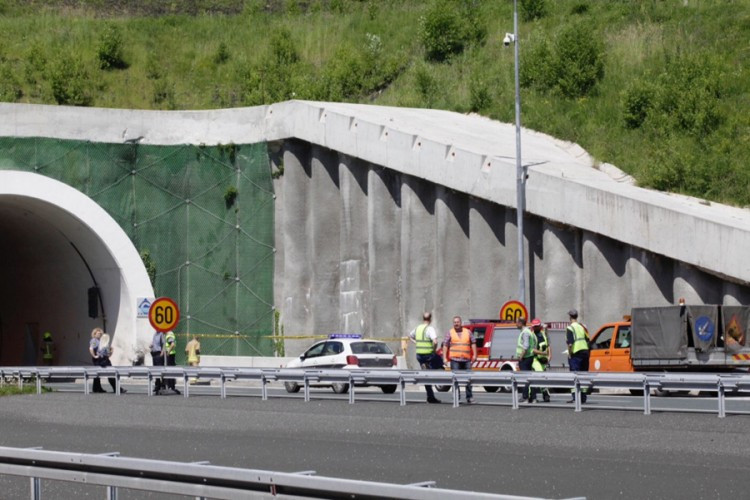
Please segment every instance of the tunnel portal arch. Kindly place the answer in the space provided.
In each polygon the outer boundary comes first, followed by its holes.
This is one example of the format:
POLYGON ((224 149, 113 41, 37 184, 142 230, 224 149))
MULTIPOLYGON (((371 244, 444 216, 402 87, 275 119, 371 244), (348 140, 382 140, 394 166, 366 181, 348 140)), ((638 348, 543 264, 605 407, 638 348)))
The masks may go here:
POLYGON ((56 348, 55 365, 90 364, 87 348, 91 330, 97 325, 112 335, 113 349, 112 364, 131 364, 139 352, 146 352, 150 339, 150 330, 147 318, 137 318, 138 298, 153 297, 154 291, 143 263, 133 243, 114 219, 92 199, 69 185, 38 174, 16 171, 0 171, 0 366, 41 364, 40 340, 43 332, 51 331, 56 348), (98 288, 96 306, 97 318, 89 317, 89 288, 98 288))

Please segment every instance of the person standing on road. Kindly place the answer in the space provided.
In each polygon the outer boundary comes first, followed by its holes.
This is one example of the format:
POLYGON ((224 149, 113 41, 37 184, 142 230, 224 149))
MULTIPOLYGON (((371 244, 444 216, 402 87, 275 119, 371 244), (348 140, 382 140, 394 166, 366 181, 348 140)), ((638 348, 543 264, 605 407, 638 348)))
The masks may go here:
MULTIPOLYGON (((551 353, 546 330, 540 320, 535 318, 531 323, 531 327, 536 338, 536 347, 533 351, 534 355, 532 366, 533 371, 537 371, 541 372, 546 371, 550 359, 551 353)), ((537 388, 537 392, 541 392, 544 402, 550 402, 550 393, 547 387, 537 388)))
MULTIPOLYGON (((432 316, 430 312, 423 313, 423 323, 418 326, 409 333, 410 340, 416 344, 416 357, 421 369, 426 370, 439 369, 443 368, 440 358, 436 353, 437 347, 437 335, 435 330, 431 325, 431 320, 432 316)), ((441 403, 441 401, 435 397, 432 385, 425 385, 427 397, 427 402, 434 404, 441 403)))
MULTIPOLYGON (((89 345, 89 352, 92 358, 92 364, 104 368, 112 366, 110 359, 113 350, 110 345, 109 336, 105 334, 102 329, 97 327, 92 330, 91 339, 89 345)), ((99 377, 95 377, 93 383, 93 393, 102 393, 107 392, 101 387, 101 382, 99 377)), ((116 382, 114 377, 109 377, 108 381, 114 392, 116 392, 116 382)), ((120 392, 122 394, 128 391, 121 387, 120 392)))
POLYGON ((43 363, 47 366, 52 366, 54 363, 54 354, 56 350, 56 347, 52 338, 51 332, 47 331, 43 333, 42 344, 41 348, 43 363))
MULTIPOLYGON (((191 341, 187 343, 185 350, 186 357, 188 366, 193 367, 199 366, 200 360, 200 344, 198 335, 193 335, 191 341)), ((197 383, 197 378, 193 378, 190 383, 194 384, 197 383)))
MULTIPOLYGON (((150 346, 150 350, 152 359, 152 363, 154 367, 165 365, 165 344, 163 332, 156 331, 153 336, 151 345, 150 346)), ((161 392, 163 385, 162 377, 158 377, 154 383, 154 394, 159 395, 161 392)))
MULTIPOLYGON (((517 319, 516 324, 520 331, 517 343, 516 356, 519 361, 519 371, 532 371, 532 366, 534 359, 534 351, 536 347, 536 337, 527 326, 526 318, 522 317, 517 319)), ((535 402, 536 389, 528 385, 523 391, 519 400, 521 402, 528 400, 529 404, 535 402)))
MULTIPOLYGON (((566 330, 566 342, 568 346, 569 364, 570 372, 589 371, 589 357, 590 353, 588 333, 583 325, 578 322, 578 311, 574 309, 569 310, 570 324, 566 330)), ((581 396, 581 400, 584 404, 587 399, 586 393, 582 390, 581 396)), ((574 395, 568 402, 571 403, 575 401, 574 395)))
MULTIPOLYGON (((450 356, 450 367, 452 371, 471 371, 471 365, 477 356, 476 340, 472 332, 468 329, 462 326, 462 321, 460 316, 453 317, 453 327, 447 334, 443 343, 443 358, 444 364, 448 364, 448 356, 450 356)), ((466 385, 466 404, 472 404, 474 403, 471 382, 466 385)), ((460 388, 458 396, 460 399, 460 388)))
MULTIPOLYGON (((177 350, 176 339, 174 332, 170 331, 165 334, 165 346, 167 366, 176 366, 176 354, 177 350)), ((175 378, 167 378, 165 381, 167 388, 177 394, 182 394, 176 387, 175 378)))

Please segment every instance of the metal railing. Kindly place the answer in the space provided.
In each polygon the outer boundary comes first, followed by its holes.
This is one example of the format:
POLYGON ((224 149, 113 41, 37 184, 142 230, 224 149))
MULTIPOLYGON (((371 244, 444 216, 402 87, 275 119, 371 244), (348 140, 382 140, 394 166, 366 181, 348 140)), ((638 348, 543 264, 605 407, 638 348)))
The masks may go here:
POLYGON ((424 371, 383 369, 367 370, 262 368, 198 367, 150 367, 146 366, 101 368, 93 367, 0 367, 0 377, 4 380, 11 378, 22 384, 24 379, 35 380, 38 394, 42 392, 42 380, 83 379, 85 394, 89 393, 89 380, 95 377, 110 377, 116 379, 116 393, 120 393, 122 378, 148 380, 148 395, 153 395, 154 381, 159 378, 181 379, 184 398, 190 395, 190 379, 218 381, 221 398, 227 398, 227 382, 235 379, 260 382, 262 400, 269 398, 268 384, 275 382, 292 382, 302 386, 305 401, 310 401, 310 388, 315 384, 349 383, 349 403, 356 402, 356 386, 395 386, 399 391, 400 406, 406 405, 406 384, 451 386, 453 390, 453 407, 459 407, 459 387, 470 384, 491 387, 508 388, 512 394, 512 407, 517 410, 519 391, 527 386, 566 389, 572 390, 575 400, 574 411, 582 412, 582 393, 597 389, 625 389, 643 392, 643 414, 651 414, 651 391, 702 391, 716 394, 718 417, 726 417, 726 393, 731 392, 750 392, 750 374, 672 373, 605 373, 583 372, 517 372, 509 371, 487 372, 454 372, 435 370, 424 371))
POLYGON ((314 471, 288 473, 210 465, 206 462, 193 462, 189 463, 122 457, 118 453, 88 454, 18 448, 0 447, 0 475, 30 477, 31 500, 43 499, 43 479, 106 487, 106 499, 116 500, 120 488, 189 496, 199 499, 209 498, 235 500, 254 498, 369 498, 430 500, 455 499, 522 499, 531 497, 524 497, 436 488, 433 481, 406 485, 317 476, 314 471))

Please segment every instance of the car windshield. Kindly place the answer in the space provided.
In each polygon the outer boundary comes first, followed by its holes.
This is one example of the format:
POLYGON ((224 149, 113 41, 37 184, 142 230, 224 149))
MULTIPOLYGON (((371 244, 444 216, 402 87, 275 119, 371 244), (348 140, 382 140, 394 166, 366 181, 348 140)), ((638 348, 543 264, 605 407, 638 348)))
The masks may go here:
POLYGON ((385 343, 379 342, 366 342, 355 342, 351 344, 351 349, 353 354, 393 354, 389 348, 385 343))

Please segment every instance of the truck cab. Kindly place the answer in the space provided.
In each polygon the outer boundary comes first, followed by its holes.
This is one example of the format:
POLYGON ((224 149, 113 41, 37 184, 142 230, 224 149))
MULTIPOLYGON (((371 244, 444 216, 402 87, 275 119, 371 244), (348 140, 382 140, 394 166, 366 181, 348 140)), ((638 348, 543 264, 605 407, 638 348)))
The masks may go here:
POLYGON ((631 321, 627 318, 623 321, 604 324, 591 338, 590 348, 589 371, 596 372, 634 372, 631 356, 631 321))

